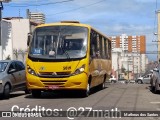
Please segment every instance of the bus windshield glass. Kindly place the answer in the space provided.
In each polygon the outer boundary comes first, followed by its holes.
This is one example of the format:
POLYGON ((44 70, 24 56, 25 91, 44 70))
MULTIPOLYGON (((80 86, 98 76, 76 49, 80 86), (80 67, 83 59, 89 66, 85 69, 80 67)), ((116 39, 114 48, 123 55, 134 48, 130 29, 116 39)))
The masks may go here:
POLYGON ((68 59, 73 58, 71 59, 78 58, 82 58, 86 56, 87 47, 87 43, 88 29, 84 27, 74 26, 47 26, 45 27, 41 27, 36 29, 34 33, 32 41, 30 46, 29 53, 30 56, 33 57, 45 59, 68 59))

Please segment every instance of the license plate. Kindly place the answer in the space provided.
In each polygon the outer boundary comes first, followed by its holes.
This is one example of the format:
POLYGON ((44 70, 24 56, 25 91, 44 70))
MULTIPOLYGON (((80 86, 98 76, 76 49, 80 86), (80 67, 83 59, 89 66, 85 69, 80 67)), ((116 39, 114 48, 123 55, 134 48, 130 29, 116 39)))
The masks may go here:
POLYGON ((60 87, 55 85, 51 85, 49 86, 48 87, 48 88, 54 90, 59 88, 60 87))

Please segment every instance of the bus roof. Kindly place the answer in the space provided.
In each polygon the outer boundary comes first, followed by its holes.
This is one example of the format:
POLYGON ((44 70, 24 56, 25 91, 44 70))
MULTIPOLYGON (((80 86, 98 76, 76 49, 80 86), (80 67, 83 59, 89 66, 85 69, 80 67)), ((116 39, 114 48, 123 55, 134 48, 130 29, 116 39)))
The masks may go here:
POLYGON ((78 21, 60 21, 62 22, 50 23, 42 24, 37 26, 36 28, 42 27, 51 26, 64 25, 75 26, 88 27, 86 28, 91 29, 95 31, 105 37, 111 41, 111 39, 102 33, 97 30, 91 26, 87 24, 83 24, 78 21))

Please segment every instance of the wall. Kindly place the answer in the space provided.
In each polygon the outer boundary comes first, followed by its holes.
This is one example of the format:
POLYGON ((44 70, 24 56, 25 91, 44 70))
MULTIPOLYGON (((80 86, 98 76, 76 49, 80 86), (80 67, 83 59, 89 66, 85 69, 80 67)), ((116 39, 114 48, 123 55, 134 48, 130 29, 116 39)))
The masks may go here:
POLYGON ((3 59, 5 59, 9 54, 11 57, 11 59, 16 59, 20 60, 24 62, 25 60, 25 52, 27 49, 27 42, 28 34, 30 31, 29 19, 12 19, 8 20, 3 20, 2 25, 2 33, 3 49, 3 59))
POLYGON ((10 22, 3 20, 2 23, 2 46, 3 54, 2 52, 3 56, 3 59, 6 59, 9 55, 11 59, 13 59, 12 50, 12 27, 10 22))

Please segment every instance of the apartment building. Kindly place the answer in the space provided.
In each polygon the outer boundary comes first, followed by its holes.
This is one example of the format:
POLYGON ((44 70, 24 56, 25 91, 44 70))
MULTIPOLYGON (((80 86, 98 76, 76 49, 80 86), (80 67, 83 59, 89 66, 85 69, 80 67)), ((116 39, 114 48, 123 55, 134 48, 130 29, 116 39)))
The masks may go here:
POLYGON ((40 24, 44 24, 45 22, 45 14, 44 14, 40 12, 30 12, 28 8, 27 10, 27 19, 29 19, 34 22, 40 24))
POLYGON ((148 59, 146 55, 147 54, 139 54, 130 52, 130 53, 123 51, 122 48, 114 48, 112 52, 112 71, 116 77, 117 78, 121 77, 118 75, 122 75, 123 71, 122 72, 122 68, 125 69, 125 70, 127 74, 126 76, 122 76, 125 77, 127 79, 134 79, 143 74, 147 71, 146 70, 148 63, 148 59), (129 72, 129 76, 128 74, 129 72))
POLYGON ((118 74, 122 72, 121 69, 123 68, 131 74, 131 77, 129 77, 130 75, 127 75, 127 78, 130 79, 134 79, 133 76, 137 76, 145 73, 146 71, 146 67, 148 63, 148 59, 146 55, 146 40, 145 36, 129 36, 125 34, 123 34, 119 36, 114 36, 110 37, 112 41, 112 68, 114 71, 118 71, 115 73, 118 74))
POLYGON ((126 51, 130 53, 130 52, 134 53, 133 52, 135 53, 144 54, 146 53, 146 40, 145 36, 129 36, 125 34, 120 35, 122 36, 113 36, 111 37, 112 43, 112 50, 115 48, 122 48, 122 51, 126 51))

